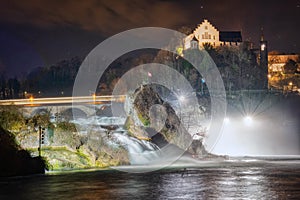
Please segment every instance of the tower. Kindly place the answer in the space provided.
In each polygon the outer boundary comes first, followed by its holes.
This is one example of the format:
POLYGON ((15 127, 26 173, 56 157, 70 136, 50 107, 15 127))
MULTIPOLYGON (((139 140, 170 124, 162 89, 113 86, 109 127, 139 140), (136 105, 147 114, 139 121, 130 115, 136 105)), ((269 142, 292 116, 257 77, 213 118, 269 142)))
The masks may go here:
POLYGON ((199 48, 198 45, 198 41, 196 37, 194 36, 190 42, 191 49, 198 49, 199 48))
POLYGON ((268 87, 268 54, 268 45, 266 40, 264 39, 263 28, 261 30, 260 47, 260 66, 262 70, 263 74, 262 75, 262 87, 263 89, 267 89, 268 87))

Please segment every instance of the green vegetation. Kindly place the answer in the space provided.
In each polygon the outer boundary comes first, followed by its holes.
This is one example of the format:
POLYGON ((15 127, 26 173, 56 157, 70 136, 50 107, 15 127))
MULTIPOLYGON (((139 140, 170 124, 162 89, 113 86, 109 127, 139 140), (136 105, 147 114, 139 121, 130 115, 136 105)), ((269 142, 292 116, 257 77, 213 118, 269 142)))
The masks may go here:
MULTIPOLYGON (((51 170, 64 170, 89 168, 94 167, 93 163, 90 162, 89 156, 78 150, 77 151, 64 146, 57 147, 53 147, 47 146, 49 147, 43 147, 42 150, 42 156, 47 158, 50 171, 51 170)), ((29 149, 34 155, 38 153, 36 149, 31 148, 29 149)))
POLYGON ((149 126, 150 124, 150 119, 145 117, 143 117, 143 114, 139 112, 138 115, 139 120, 140 120, 145 127, 149 126))
POLYGON ((75 124, 73 123, 62 121, 64 122, 61 122, 57 123, 57 130, 62 131, 73 132, 77 132, 77 130, 75 124))
POLYGON ((8 130, 15 133, 16 132, 20 132, 25 126, 25 124, 26 120, 15 106, 1 106, 0 109, 0 126, 7 130, 8 130))
MULTIPOLYGON (((105 132, 101 133, 91 131, 86 135, 82 135, 77 132, 75 124, 61 121, 55 124, 50 122, 49 113, 37 114, 31 117, 24 117, 18 108, 13 106, 0 107, 1 118, 0 116, 0 126, 4 126, 6 130, 12 130, 11 133, 7 131, 9 137, 0 141, 8 144, 11 148, 16 149, 12 152, 18 152, 21 148, 21 146, 27 150, 22 153, 14 153, 26 159, 31 159, 30 155, 38 156, 38 140, 39 136, 37 127, 41 126, 46 128, 46 143, 42 145, 42 156, 44 157, 39 159, 44 163, 44 167, 53 170, 61 170, 83 168, 106 167, 129 163, 127 151, 123 147, 119 146, 112 147, 107 143, 109 139, 105 132)), ((11 154, 9 153, 3 157, 5 159, 2 161, 10 163, 11 154)), ((10 151, 2 150, 3 154, 10 151)), ((15 162, 16 161, 11 161, 12 166, 15 162)), ((6 148, 5 145, 1 146, 6 148)))

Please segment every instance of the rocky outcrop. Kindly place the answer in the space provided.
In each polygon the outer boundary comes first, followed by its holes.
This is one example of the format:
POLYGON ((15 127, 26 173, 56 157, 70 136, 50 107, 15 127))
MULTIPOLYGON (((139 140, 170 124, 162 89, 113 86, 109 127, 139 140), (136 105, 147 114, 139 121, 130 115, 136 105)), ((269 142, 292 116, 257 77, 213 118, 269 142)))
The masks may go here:
POLYGON ((186 129, 185 129, 175 111, 168 102, 165 102, 154 89, 152 85, 145 85, 136 90, 132 97, 133 99, 132 108, 129 112, 130 115, 127 120, 125 128, 127 128, 131 134, 137 137, 145 137, 151 139, 151 141, 157 145, 161 148, 169 144, 176 146, 185 151, 187 151, 193 154, 202 155, 206 155, 207 153, 202 143, 202 140, 193 140, 191 136, 186 129), (141 121, 137 123, 134 119, 141 121))

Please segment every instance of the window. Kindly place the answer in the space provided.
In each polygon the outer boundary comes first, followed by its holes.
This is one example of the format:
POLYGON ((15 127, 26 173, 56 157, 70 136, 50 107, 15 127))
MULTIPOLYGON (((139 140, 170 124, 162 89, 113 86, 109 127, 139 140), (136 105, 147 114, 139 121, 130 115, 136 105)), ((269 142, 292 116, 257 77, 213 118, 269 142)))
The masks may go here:
POLYGON ((204 34, 202 34, 202 39, 204 39, 204 34))
POLYGON ((213 40, 215 40, 215 34, 213 37, 213 40))
POLYGON ((209 27, 205 26, 205 30, 209 29, 207 28, 209 27))
POLYGON ((209 33, 209 39, 211 39, 211 35, 209 33))
POLYGON ((203 39, 208 39, 208 32, 205 32, 205 38, 203 39))

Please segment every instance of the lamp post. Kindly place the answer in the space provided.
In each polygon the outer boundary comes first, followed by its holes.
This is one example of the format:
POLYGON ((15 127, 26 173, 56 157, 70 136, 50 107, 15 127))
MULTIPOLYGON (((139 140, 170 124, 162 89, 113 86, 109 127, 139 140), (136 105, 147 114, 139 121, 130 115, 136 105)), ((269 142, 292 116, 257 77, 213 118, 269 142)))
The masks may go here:
POLYGON ((292 92, 293 88, 293 83, 291 82, 289 82, 289 88, 292 92))
POLYGON ((201 93, 203 96, 204 92, 204 90, 203 92, 204 88, 205 80, 204 78, 201 78, 201 93))

